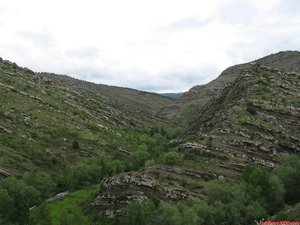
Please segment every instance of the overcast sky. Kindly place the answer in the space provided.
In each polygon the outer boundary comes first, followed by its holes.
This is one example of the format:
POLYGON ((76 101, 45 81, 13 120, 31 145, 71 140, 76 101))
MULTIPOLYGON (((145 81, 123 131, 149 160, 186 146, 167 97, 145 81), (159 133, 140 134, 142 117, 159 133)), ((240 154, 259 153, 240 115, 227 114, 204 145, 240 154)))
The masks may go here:
POLYGON ((0 0, 0 57, 13 61, 22 66, 31 68, 36 71, 44 71, 70 75, 77 78, 94 82, 127 87, 156 92, 172 92, 185 91, 197 84, 204 84, 217 77, 221 71, 234 64, 256 59, 269 54, 284 50, 300 50, 300 0, 211 0, 207 1, 197 0, 43 0, 0 0))

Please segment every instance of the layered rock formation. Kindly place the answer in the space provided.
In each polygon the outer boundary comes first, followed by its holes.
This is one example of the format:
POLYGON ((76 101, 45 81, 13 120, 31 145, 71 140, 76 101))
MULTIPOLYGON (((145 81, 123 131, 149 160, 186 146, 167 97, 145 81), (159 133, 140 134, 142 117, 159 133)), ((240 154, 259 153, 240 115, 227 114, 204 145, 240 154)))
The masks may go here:
POLYGON ((100 188, 100 192, 99 194, 91 205, 93 207, 100 209, 107 217, 112 218, 122 215, 123 211, 122 211, 131 201, 136 200, 142 202, 146 201, 150 198, 154 196, 162 200, 167 201, 176 201, 181 200, 186 198, 190 195, 189 192, 183 189, 164 185, 152 176, 146 173, 124 173, 126 174, 117 175, 112 177, 104 178, 101 183, 100 188))

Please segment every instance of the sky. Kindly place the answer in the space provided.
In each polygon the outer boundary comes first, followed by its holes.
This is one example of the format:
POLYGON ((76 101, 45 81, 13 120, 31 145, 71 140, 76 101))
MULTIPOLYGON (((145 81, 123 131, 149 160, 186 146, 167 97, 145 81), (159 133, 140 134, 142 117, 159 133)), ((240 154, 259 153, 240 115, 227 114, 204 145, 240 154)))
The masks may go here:
POLYGON ((257 59, 266 55, 284 50, 300 50, 300 0, 294 0, 132 0, 0 0, 0 57, 16 62, 20 66, 27 67, 38 72, 50 72, 67 75, 92 82, 119 86, 154 92, 177 92, 186 91, 193 86, 206 83, 216 78, 223 70, 232 65, 257 59))

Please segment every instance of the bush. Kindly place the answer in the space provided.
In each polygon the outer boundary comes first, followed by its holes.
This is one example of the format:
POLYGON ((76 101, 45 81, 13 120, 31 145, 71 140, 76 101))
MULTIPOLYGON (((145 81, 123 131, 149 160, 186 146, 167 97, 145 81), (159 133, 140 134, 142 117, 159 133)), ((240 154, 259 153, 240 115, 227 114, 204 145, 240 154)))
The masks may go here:
POLYGON ((43 203, 42 205, 32 211, 31 211, 28 223, 28 225, 51 225, 50 211, 47 207, 46 203, 43 203))
POLYGON ((206 140, 206 146, 208 149, 212 149, 213 147, 213 139, 214 138, 210 137, 206 140))
POLYGON ((144 149, 142 149, 134 152, 130 157, 130 168, 135 170, 139 169, 139 168, 144 166, 146 161, 150 158, 150 155, 148 151, 144 149))
POLYGON ((102 170, 101 166, 95 165, 94 164, 90 165, 84 164, 83 163, 75 166, 69 166, 64 170, 63 174, 62 181, 64 188, 72 190, 78 189, 82 187, 97 183, 99 183, 102 177, 102 170))
POLYGON ((53 192, 56 185, 53 181, 49 174, 48 174, 44 172, 34 172, 30 173, 25 173, 24 177, 23 175, 23 180, 27 185, 32 186, 36 189, 41 193, 41 198, 44 199, 50 197, 53 192))
POLYGON ((256 115, 257 113, 255 108, 254 107, 254 106, 249 104, 248 106, 247 104, 246 111, 252 115, 256 115))
POLYGON ((63 213, 61 215, 60 221, 60 225, 79 225, 88 224, 88 222, 81 211, 79 209, 75 208, 70 209, 68 208, 69 209, 64 209, 63 213))
POLYGON ((80 148, 79 143, 76 139, 75 141, 73 141, 72 145, 73 149, 79 149, 80 148))
POLYGON ((29 213, 29 208, 35 205, 40 204, 40 193, 36 189, 31 186, 26 185, 22 180, 18 180, 14 178, 8 178, 1 180, 0 184, 1 196, 0 196, 2 204, 8 203, 7 205, 1 209, 1 214, 5 214, 4 219, 22 225, 26 223, 28 219, 29 213))
POLYGON ((175 165, 179 163, 180 159, 180 157, 178 153, 174 151, 170 151, 172 152, 168 152, 161 155, 160 160, 163 164, 170 165, 175 165))
POLYGON ((291 203, 295 203, 300 201, 300 157, 293 155, 295 156, 290 156, 286 157, 281 160, 281 164, 275 169, 274 173, 280 178, 284 185, 286 191, 285 194, 285 198, 286 202, 291 203))
POLYGON ((300 203, 298 203, 292 207, 288 207, 284 210, 277 213, 272 220, 275 221, 299 221, 300 219, 300 203))
POLYGON ((262 205, 271 213, 275 212, 277 210, 281 209, 284 203, 284 187, 280 179, 275 175, 269 173, 263 168, 252 166, 247 166, 243 174, 242 179, 243 191, 248 195, 251 200, 258 201, 262 205))
POLYGON ((13 205, 13 200, 9 195, 7 191, 3 189, 0 189, 0 224, 8 224, 12 216, 13 216, 10 211, 14 206, 13 205))
POLYGON ((145 203, 141 203, 141 202, 134 200, 136 201, 131 202, 128 206, 126 220, 126 224, 131 225, 143 225, 147 224, 150 220, 152 213, 155 208, 155 207, 154 203, 150 200, 145 203))
POLYGON ((178 207, 167 204, 162 204, 162 206, 160 209, 159 215, 157 220, 158 220, 156 224, 161 225, 180 225, 180 220, 181 218, 180 213, 177 208, 178 207))

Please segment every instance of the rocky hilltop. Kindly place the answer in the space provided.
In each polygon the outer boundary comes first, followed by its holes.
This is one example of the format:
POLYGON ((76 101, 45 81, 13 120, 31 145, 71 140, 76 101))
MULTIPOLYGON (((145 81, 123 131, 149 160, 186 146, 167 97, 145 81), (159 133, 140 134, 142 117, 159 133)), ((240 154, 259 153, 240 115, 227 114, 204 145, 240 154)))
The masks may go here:
MULTIPOLYGON (((225 87, 233 82, 250 63, 246 63, 229 67, 221 73, 219 77, 205 85, 198 85, 193 87, 187 92, 185 92, 179 101, 161 109, 161 114, 167 117, 171 117, 175 116, 183 118, 190 116, 193 110, 193 106, 202 106, 206 103, 213 98, 218 96, 225 87)), ((300 71, 300 52, 296 51, 284 51, 261 58, 252 62, 258 64, 263 65, 281 70, 294 71, 300 71)))
POLYGON ((180 149, 197 154, 201 155, 201 151, 205 151, 208 157, 215 157, 220 159, 218 165, 225 168, 231 168, 235 170, 242 170, 244 166, 250 163, 260 164, 269 167, 273 167, 279 158, 283 155, 300 152, 300 134, 299 130, 300 124, 300 104, 299 100, 300 72, 289 72, 268 67, 255 63, 251 63, 243 70, 235 81, 223 89, 218 97, 206 103, 205 107, 199 107, 198 112, 190 121, 190 125, 187 136, 183 137, 186 139, 191 135, 194 142, 188 144, 184 141, 184 143, 179 145, 180 149))

